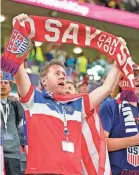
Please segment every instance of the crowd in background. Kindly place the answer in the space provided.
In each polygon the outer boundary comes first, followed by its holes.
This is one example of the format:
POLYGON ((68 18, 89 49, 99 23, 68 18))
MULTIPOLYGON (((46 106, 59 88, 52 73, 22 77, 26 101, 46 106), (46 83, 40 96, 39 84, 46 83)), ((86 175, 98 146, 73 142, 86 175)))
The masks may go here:
POLYGON ((77 0, 80 2, 94 3, 95 4, 100 5, 111 8, 122 10, 131 12, 135 13, 139 13, 139 0, 77 0))
POLYGON ((52 44, 48 45, 45 52, 42 51, 41 47, 35 46, 35 43, 33 49, 29 55, 27 61, 25 62, 25 66, 28 73, 30 73, 38 75, 40 70, 43 65, 48 63, 49 62, 54 59, 60 60, 67 68, 67 73, 68 79, 73 81, 77 86, 82 82, 87 81, 90 85, 91 83, 91 90, 89 87, 89 91, 94 89, 100 85, 101 85, 103 81, 107 75, 112 66, 113 62, 109 59, 102 55, 98 55, 93 58, 88 58, 84 53, 82 50, 77 54, 73 53, 69 54, 65 50, 63 45, 56 44, 52 44))

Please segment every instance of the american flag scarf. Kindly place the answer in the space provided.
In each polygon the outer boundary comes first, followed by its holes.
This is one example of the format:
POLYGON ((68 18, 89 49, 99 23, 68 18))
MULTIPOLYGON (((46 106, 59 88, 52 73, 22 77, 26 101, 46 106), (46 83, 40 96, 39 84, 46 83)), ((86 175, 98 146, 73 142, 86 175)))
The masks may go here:
MULTIPOLYGON (((88 96, 87 94, 67 95, 54 95, 54 96, 47 91, 46 90, 42 92, 45 98, 53 98, 57 101, 62 102, 68 102, 81 97, 83 98, 83 106, 87 117, 83 120, 82 125, 82 143, 81 147, 82 161, 81 159, 82 167, 82 174, 85 175, 111 175, 111 170, 109 161, 108 152, 106 144, 104 135, 104 131, 102 127, 98 113, 98 108, 96 108, 92 111, 90 113, 90 107, 88 103, 88 96)), ((25 139, 26 149, 28 149, 27 136, 27 125, 25 117, 24 118, 24 125, 25 139)))
POLYGON ((107 56, 107 57, 116 61, 120 69, 129 82, 131 86, 130 90, 132 93, 132 100, 136 101, 136 99, 133 92, 135 88, 134 76, 132 66, 132 59, 128 49, 124 43, 116 37, 110 34, 92 27, 82 24, 74 22, 61 19, 57 19, 48 17, 29 16, 26 21, 22 23, 16 22, 5 50, 1 58, 1 66, 2 70, 12 73, 14 75, 17 71, 19 66, 23 63, 27 56, 27 55, 31 48, 31 41, 51 42, 56 43, 65 43, 78 45, 78 46, 94 48, 95 49, 107 56))

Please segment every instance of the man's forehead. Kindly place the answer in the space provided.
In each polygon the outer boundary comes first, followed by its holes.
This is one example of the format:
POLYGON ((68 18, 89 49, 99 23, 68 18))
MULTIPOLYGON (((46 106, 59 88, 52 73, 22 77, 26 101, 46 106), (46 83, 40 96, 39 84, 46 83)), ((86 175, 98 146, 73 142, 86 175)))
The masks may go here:
POLYGON ((65 72, 64 68, 62 66, 58 65, 53 65, 48 69, 51 70, 56 71, 60 71, 65 72))
POLYGON ((8 81, 8 80, 1 80, 1 82, 11 83, 8 81))
POLYGON ((74 86, 71 82, 67 82, 66 85, 69 86, 74 87, 74 86))

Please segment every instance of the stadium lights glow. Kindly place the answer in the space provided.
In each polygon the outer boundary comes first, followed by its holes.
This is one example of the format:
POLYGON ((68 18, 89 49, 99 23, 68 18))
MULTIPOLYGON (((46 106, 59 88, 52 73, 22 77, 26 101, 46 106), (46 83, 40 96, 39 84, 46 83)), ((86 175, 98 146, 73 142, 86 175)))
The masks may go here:
POLYGON ((42 45, 42 42, 35 41, 35 46, 38 47, 42 45))
POLYGON ((28 73, 32 73, 32 70, 30 68, 26 68, 26 72, 28 73))
POLYGON ((88 69, 87 72, 88 75, 92 75, 92 69, 88 69))
POLYGON ((102 66, 99 65, 95 65, 96 72, 97 71, 98 71, 102 70, 102 66))
POLYGON ((94 76, 98 76, 98 71, 97 73, 96 67, 92 67, 91 69, 93 77, 94 76))
POLYGON ((100 76, 94 76, 94 80, 98 81, 102 78, 100 76))
POLYGON ((87 70, 87 74, 91 76, 91 75, 96 76, 98 76, 98 73, 95 67, 91 67, 93 68, 87 70))
POLYGON ((98 76, 98 72, 94 72, 96 71, 92 72, 93 77, 94 76, 98 76))
POLYGON ((89 76, 89 80, 93 80, 94 78, 94 76, 89 76))
POLYGON ((96 72, 96 68, 94 67, 91 68, 92 72, 96 72))
POLYGON ((82 51, 83 50, 79 47, 77 47, 73 49, 73 52, 76 54, 80 54, 82 51))
POLYGON ((6 19, 4 15, 0 15, 0 23, 5 21, 5 19, 6 19))

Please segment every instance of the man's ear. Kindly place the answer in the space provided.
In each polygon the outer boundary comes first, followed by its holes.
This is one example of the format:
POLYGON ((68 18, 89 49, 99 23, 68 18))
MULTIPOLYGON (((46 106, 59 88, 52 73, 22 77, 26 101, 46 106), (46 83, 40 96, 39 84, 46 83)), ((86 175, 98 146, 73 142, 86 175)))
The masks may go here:
POLYGON ((12 89, 10 85, 9 89, 10 93, 12 89))
POLYGON ((44 78, 43 76, 40 80, 43 87, 46 87, 46 77, 44 78))

